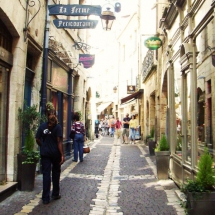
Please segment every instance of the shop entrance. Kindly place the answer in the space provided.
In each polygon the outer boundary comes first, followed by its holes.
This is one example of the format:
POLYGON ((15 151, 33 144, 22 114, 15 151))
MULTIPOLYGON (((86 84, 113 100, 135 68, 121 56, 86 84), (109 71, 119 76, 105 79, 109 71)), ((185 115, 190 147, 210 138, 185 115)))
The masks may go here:
POLYGON ((0 172, 0 184, 4 184, 6 182, 7 164, 7 125, 8 119, 7 121, 8 114, 7 109, 8 111, 8 103, 9 77, 9 69, 4 67, 0 65, 0 167, 1 165, 0 172))

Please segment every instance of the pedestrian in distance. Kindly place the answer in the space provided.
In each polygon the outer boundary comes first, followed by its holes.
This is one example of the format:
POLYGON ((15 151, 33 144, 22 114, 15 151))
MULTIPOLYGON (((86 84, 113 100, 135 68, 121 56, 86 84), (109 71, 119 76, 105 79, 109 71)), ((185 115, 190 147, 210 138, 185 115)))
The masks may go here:
POLYGON ((112 116, 112 117, 109 121, 109 126, 111 129, 110 136, 113 137, 114 137, 115 130, 116 122, 114 118, 114 116, 112 116))
POLYGON ((137 126, 137 120, 136 120, 134 115, 132 115, 130 121, 129 122, 130 134, 130 138, 131 142, 129 143, 134 144, 135 142, 135 136, 138 124, 137 126))
POLYGON ((107 117, 104 122, 105 135, 108 136, 109 134, 109 123, 107 117))
POLYGON ((118 139, 121 137, 121 133, 122 123, 119 119, 119 117, 117 117, 116 120, 116 135, 118 139))
POLYGON ((99 125, 99 134, 102 135, 102 122, 103 124, 102 120, 100 120, 99 125))
POLYGON ((85 129, 84 125, 80 120, 80 115, 77 113, 75 113, 73 118, 74 122, 73 121, 71 132, 75 133, 74 134, 73 144, 74 148, 74 157, 73 161, 76 162, 78 161, 78 156, 81 163, 82 161, 83 163, 83 150, 84 142, 86 139, 85 133, 85 129))
POLYGON ((123 130, 122 135, 123 143, 128 143, 129 139, 128 141, 129 135, 129 120, 130 122, 129 113, 128 115, 127 113, 125 118, 123 118, 123 130))
POLYGON ((98 119, 96 119, 95 122, 95 135, 97 139, 99 135, 99 125, 100 123, 98 119))
POLYGON ((105 124, 103 119, 102 118, 100 122, 101 128, 101 135, 104 136, 105 134, 105 124))
POLYGON ((50 201, 50 196, 51 180, 53 187, 52 194, 51 196, 53 200, 56 200, 61 198, 60 191, 60 180, 61 166, 64 162, 65 160, 63 151, 62 138, 62 129, 58 121, 56 116, 52 114, 48 116, 48 121, 40 125, 37 131, 36 136, 36 141, 37 143, 40 147, 40 151, 42 168, 43 180, 43 189, 42 196, 43 204, 48 204, 50 201))

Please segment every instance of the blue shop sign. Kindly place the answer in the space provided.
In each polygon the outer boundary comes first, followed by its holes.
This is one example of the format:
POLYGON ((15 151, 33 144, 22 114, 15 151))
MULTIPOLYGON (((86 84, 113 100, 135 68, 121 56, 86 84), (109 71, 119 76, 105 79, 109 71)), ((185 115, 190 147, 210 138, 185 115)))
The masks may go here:
POLYGON ((77 29, 94 29, 98 23, 98 20, 68 20, 60 19, 57 19, 53 20, 53 22, 57 29, 58 28, 62 28, 77 29))
POLYGON ((100 5, 94 5, 96 6, 90 5, 81 5, 77 4, 67 5, 57 4, 55 5, 48 5, 49 13, 49 15, 57 15, 74 16, 84 16, 95 15, 99 16, 101 15, 101 11, 102 9, 100 5))

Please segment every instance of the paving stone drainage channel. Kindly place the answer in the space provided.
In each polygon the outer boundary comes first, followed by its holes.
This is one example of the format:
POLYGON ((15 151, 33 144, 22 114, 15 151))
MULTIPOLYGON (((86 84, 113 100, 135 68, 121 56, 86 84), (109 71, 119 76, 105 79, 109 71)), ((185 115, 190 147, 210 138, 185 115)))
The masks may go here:
MULTIPOLYGON (((136 175, 126 174, 120 174, 120 166, 121 150, 122 146, 128 147, 130 146, 121 145, 117 139, 115 139, 110 152, 107 162, 107 164, 102 175, 80 174, 75 172, 71 173, 71 171, 76 167, 77 163, 73 163, 66 169, 62 172, 61 177, 61 181, 65 179, 65 178, 69 179, 70 178, 74 180, 79 178, 79 180, 84 179, 97 181, 97 191, 95 197, 92 199, 89 212, 82 213, 82 214, 97 215, 121 215, 130 214, 129 208, 127 212, 122 210, 123 204, 120 200, 122 197, 120 189, 122 190, 122 186, 127 186, 130 182, 129 187, 136 183, 145 183, 144 180, 150 183, 154 183, 155 190, 161 191, 165 191, 167 199, 166 205, 173 206, 177 212, 175 213, 169 212, 168 214, 175 214, 180 215, 184 214, 184 212, 180 205, 179 201, 175 194, 175 189, 164 190, 164 187, 171 183, 170 180, 162 181, 156 181, 155 174, 156 169, 151 159, 146 157, 146 152, 141 145, 137 144, 138 147, 142 154, 140 157, 145 157, 147 162, 148 166, 152 169, 153 174, 136 175)), ((40 203, 41 199, 42 191, 29 204, 24 206, 20 212, 14 215, 23 215, 31 213, 36 206, 40 203)), ((136 207, 136 215, 140 214, 142 215, 145 213, 136 207)), ((99 142, 98 140, 92 145, 91 150, 96 147, 99 142)), ((149 214, 156 214, 158 213, 153 213, 153 209, 149 214)), ((127 192, 130 192, 129 188, 128 188, 127 192)), ((161 214, 165 214, 167 213, 159 213, 161 214)), ((147 213, 144 214, 148 215, 147 213)))

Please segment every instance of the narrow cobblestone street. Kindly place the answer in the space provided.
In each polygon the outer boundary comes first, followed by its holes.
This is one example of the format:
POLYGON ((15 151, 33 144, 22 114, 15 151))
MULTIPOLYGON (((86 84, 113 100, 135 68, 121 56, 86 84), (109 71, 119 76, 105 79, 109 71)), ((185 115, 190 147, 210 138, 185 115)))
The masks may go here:
POLYGON ((59 200, 53 200, 47 205, 43 205, 41 200, 42 180, 42 175, 37 176, 35 188, 34 192, 23 192, 17 191, 10 197, 0 203, 0 215, 24 215, 28 214, 33 215, 159 215, 163 214, 168 215, 180 215, 185 214, 184 209, 180 206, 180 202, 174 192, 178 189, 172 180, 158 181, 156 178, 154 157, 149 157, 148 149, 145 145, 137 141, 136 145, 125 144, 121 144, 119 140, 109 137, 103 137, 91 143, 91 152, 85 155, 83 163, 75 163, 68 159, 62 167, 61 182, 61 192, 62 198, 59 200))

